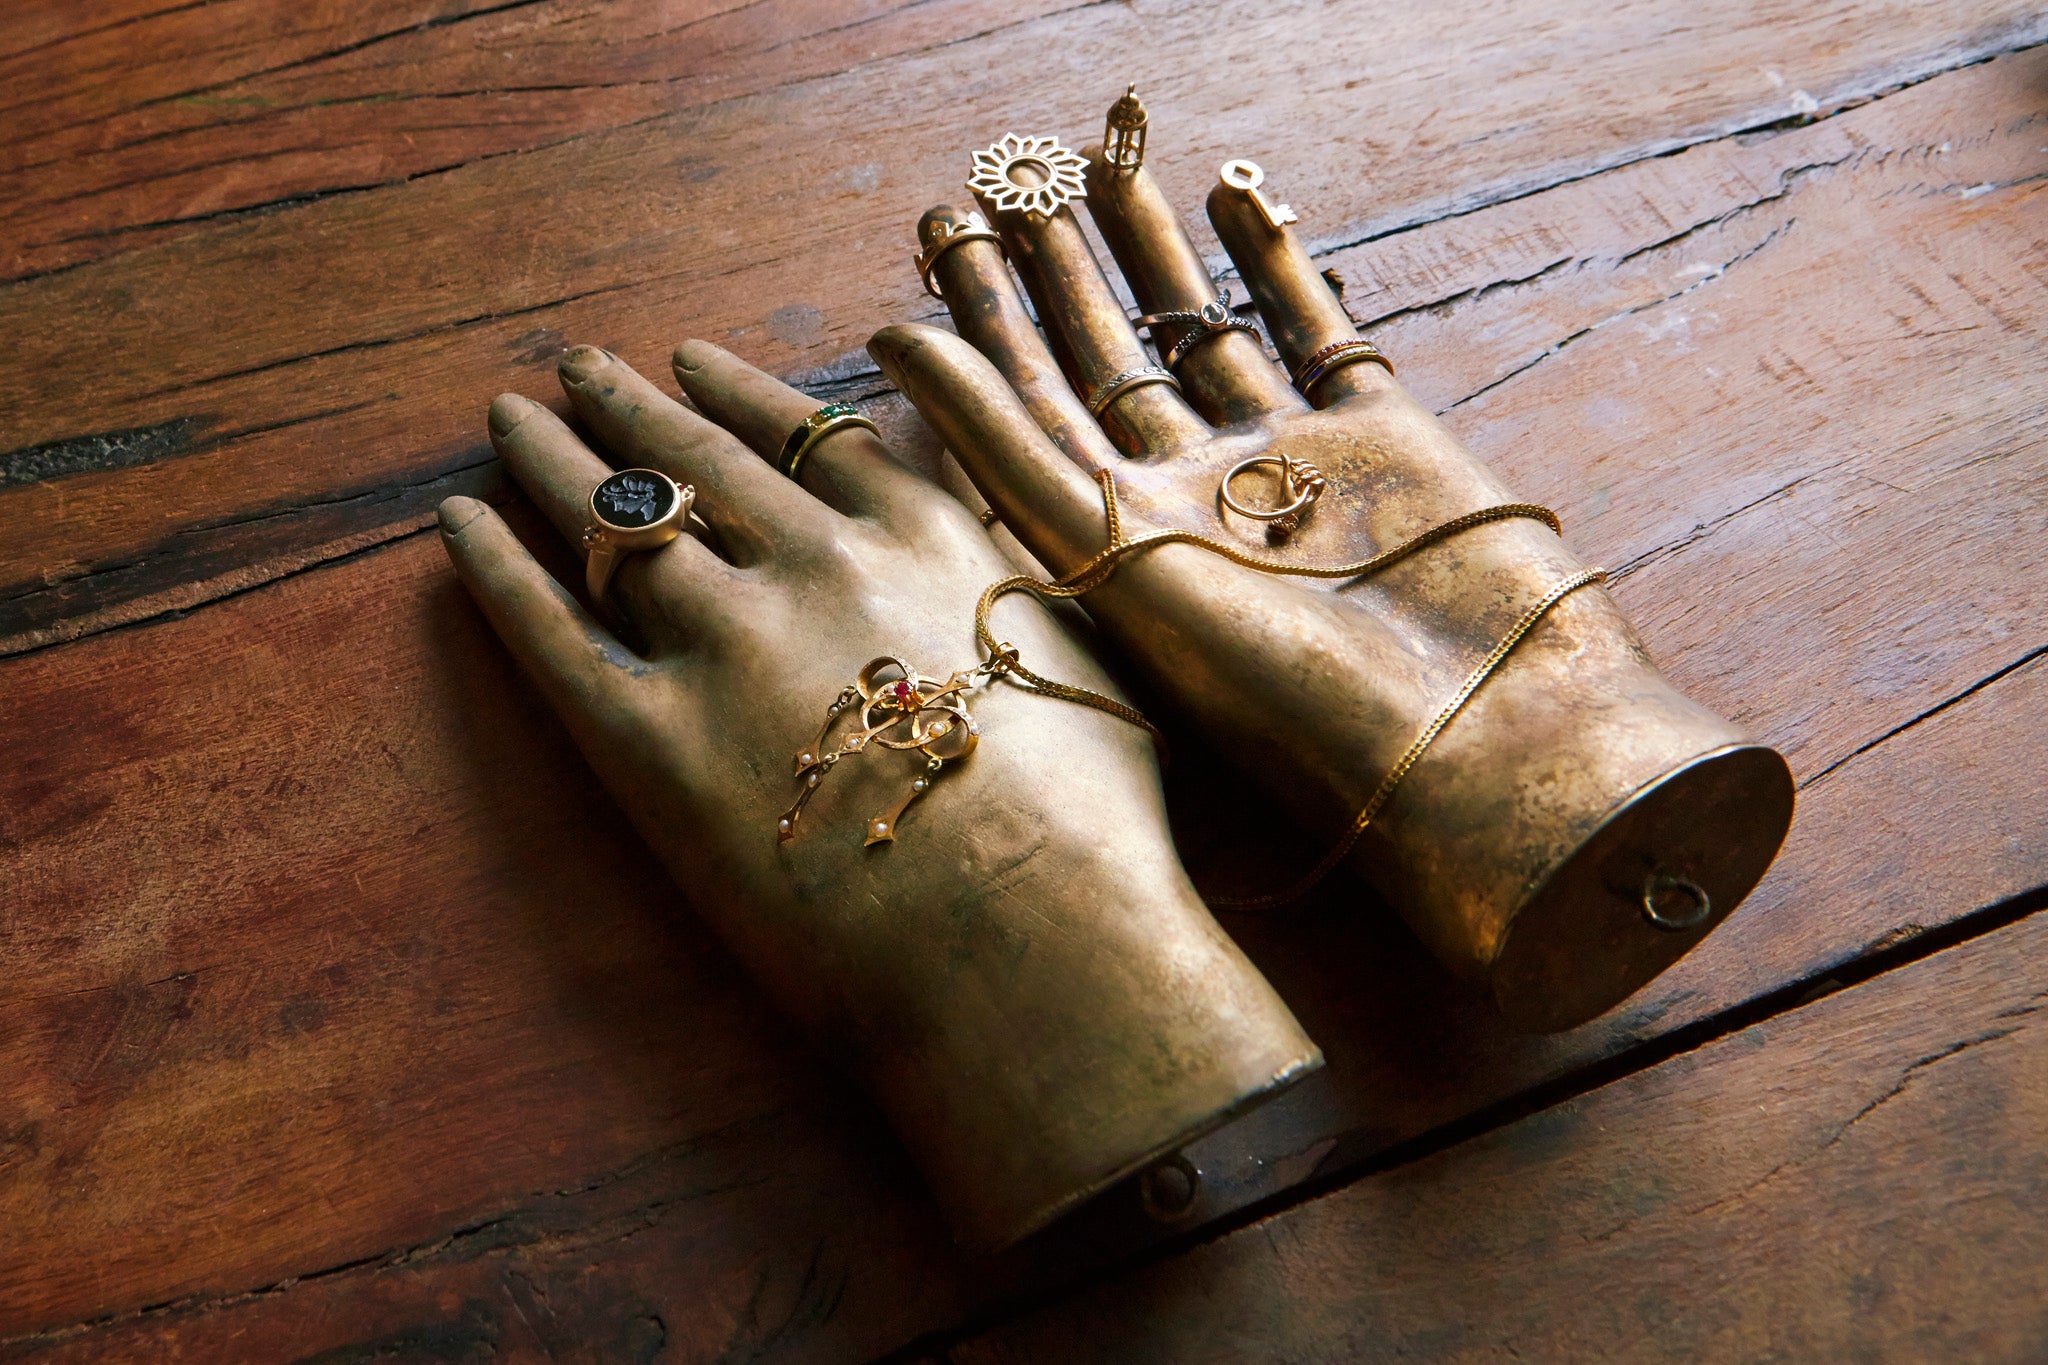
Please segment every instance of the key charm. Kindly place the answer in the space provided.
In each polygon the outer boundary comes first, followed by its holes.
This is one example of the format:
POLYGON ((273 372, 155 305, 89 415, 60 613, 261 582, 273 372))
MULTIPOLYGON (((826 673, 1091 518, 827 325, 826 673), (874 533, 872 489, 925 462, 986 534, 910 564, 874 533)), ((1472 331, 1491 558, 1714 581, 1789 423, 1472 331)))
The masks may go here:
POLYGON ((1224 185, 1249 195, 1269 226, 1276 230, 1298 221, 1298 217, 1289 205, 1282 203, 1277 205, 1260 191, 1265 172, 1256 163, 1245 159, 1234 159, 1221 166, 1220 177, 1224 185))

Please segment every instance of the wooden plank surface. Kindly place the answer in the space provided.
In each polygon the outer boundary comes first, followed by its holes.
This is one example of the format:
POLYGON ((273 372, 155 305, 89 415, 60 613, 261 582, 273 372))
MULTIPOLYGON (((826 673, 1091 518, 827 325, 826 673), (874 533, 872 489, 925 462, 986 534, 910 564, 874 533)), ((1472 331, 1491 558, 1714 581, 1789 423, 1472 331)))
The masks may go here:
MULTIPOLYGON (((37 1229, 34 1241, 0 1240, 0 1332, 9 1356, 90 1359, 604 1349, 617 1356, 851 1358, 881 1352, 1059 1284, 1161 1232, 1118 1203, 999 1263, 962 1263, 868 1110, 804 1058, 664 886, 619 877, 617 819, 464 603, 429 537, 412 536, 167 620, 0 662, 0 886, 14 987, 0 1003, 0 1224, 37 1229)), ((1659 1040, 2048 880, 2038 764, 2048 612, 2029 556, 2042 531, 2040 117, 2038 52, 1937 77, 1809 125, 1714 140, 1341 250, 1352 303, 1411 379, 1523 492, 1558 504, 1583 551, 1628 569, 1619 592, 1658 654, 1693 692, 1787 747, 1806 787, 1793 843, 1758 898, 1696 956, 1614 1016, 1554 1040, 1504 1036, 1387 924, 1322 912, 1231 924, 1330 1054, 1328 1073, 1203 1148, 1203 1219, 1615 1065, 1659 1040)), ((61 499, 95 480, 177 492, 198 456, 15 489, 61 499)), ((406 401, 476 420, 457 371, 412 373, 406 401)), ((654 349, 664 334, 634 287, 591 303, 654 349)), ((472 357, 481 393, 519 371, 489 354, 472 357)), ((156 259, 166 245, 28 287, 156 259)))
MULTIPOLYGON (((177 608, 412 528, 439 495, 471 487, 485 458, 473 404, 510 383, 539 388, 565 337, 598 341, 653 369, 681 330, 729 342, 779 372, 866 368, 857 348, 880 320, 933 313, 906 262, 914 217, 936 199, 958 196, 964 150, 1012 125, 1091 137, 1107 98, 1133 76, 1152 91, 1158 173, 1179 201, 1194 205, 1226 155, 1258 156, 1311 213, 1310 234, 1325 245, 1356 240, 1718 136, 1837 106, 2048 36, 2048 20, 2017 0, 1989 0, 1964 14, 1923 4, 1733 6, 1723 20, 1668 0, 1563 9, 1546 0, 1428 12, 1367 4, 1220 8, 1157 0, 1143 5, 1094 5, 1006 24, 1009 7, 964 8, 947 24, 984 33, 516 154, 494 155, 371 193, 338 195, 285 212, 208 220, 179 238, 22 282, 0 296, 0 328, 22 340, 0 385, 0 650, 22 650, 177 608), (1451 47, 1446 33, 1487 35, 1451 47)), ((420 43, 476 42, 489 55, 494 24, 534 18, 530 6, 428 31, 420 43)), ((233 120, 210 130, 215 161, 231 158, 265 125, 233 120)), ((118 115, 110 94, 94 93, 76 115, 118 115)))
POLYGON ((2048 914, 1736 1033, 1613 1085, 1248 1228, 958 1347, 952 1365, 1042 1361, 1721 1360, 2031 1360, 2048 1336, 2048 998, 2038 963, 2048 951, 2048 914))
POLYGON ((7 125, 0 129, 0 203, 11 251, 0 278, 21 278, 112 255, 226 215, 396 184, 489 157, 525 151, 938 45, 1088 2, 1064 0, 994 6, 983 0, 723 0, 709 4, 568 0, 406 0, 279 7, 271 0, 234 0, 207 8, 181 5, 130 15, 80 9, 80 31, 40 33, 0 59, 7 125))
MULTIPOLYGON (((1056 1278, 1071 1247, 982 1268, 958 1264, 870 1120, 790 1048, 699 932, 657 946, 674 917, 659 883, 581 885, 587 867, 616 863, 600 798, 475 625, 425 537, 158 626, 116 633, 6 664, 11 752, 47 734, 10 796, 10 872, 70 912, 19 926, 9 954, 42 975, 16 1002, 16 1148, 9 1220, 46 1230, 31 1258, 0 1272, 12 1331, 196 1297, 222 1302, 151 1313, 81 1336, 17 1340, 100 1357, 273 1334, 282 1354, 401 1336, 476 1300, 475 1331, 521 1332, 517 1284, 562 1282, 563 1341, 645 1303, 679 1345, 857 1356, 945 1326, 985 1296, 1056 1278), (588 998, 560 971, 564 941, 607 943, 588 998), (187 1154, 165 1186, 105 1181, 159 1149, 187 1154), (654 1001, 669 1013, 655 1032, 630 1009, 586 1017, 596 1001, 654 1001), (66 1069, 34 1066, 44 1039, 87 1038, 66 1069), (681 1045, 693 1066, 652 1095, 635 1090, 681 1045), (308 723, 349 745, 293 746, 308 723), (169 1188, 187 1213, 157 1239, 169 1188), (240 1291, 294 1277, 295 1288, 237 1301, 240 1291)), ((1782 148, 1758 164, 1658 162, 1681 203, 1620 183, 1602 214, 1583 182, 1488 212, 1383 240, 1350 259, 1363 314, 1379 277, 1440 249, 1427 232, 1558 241, 1589 265, 1551 270, 1511 316, 1549 321, 1542 360, 1478 399, 1504 406, 1474 437, 1526 487, 1536 480, 1608 559, 1634 561, 1623 600, 1702 699, 1727 709, 1826 692, 1819 679, 1862 652, 1893 681, 1825 725, 1794 711, 1782 733, 1805 777, 1881 738, 1809 788, 1794 846, 1753 907, 1632 1009, 1557 1041, 1503 1037, 1430 975, 1391 928, 1329 920, 1233 925, 1331 1051, 1330 1075, 1204 1155, 1212 1211, 1423 1132, 1892 938, 2046 880, 2033 769, 1988 763, 1945 783, 1972 756, 2020 750, 2047 710, 2024 660, 2043 649, 2039 601, 1980 598, 2024 578, 1996 558, 2039 522, 2040 429, 2012 377, 2040 326, 2040 298, 1989 252, 2031 248, 2028 185, 1970 195, 1897 192, 1901 146, 1965 145, 1957 182, 1994 185, 2029 138, 1999 138, 2041 65, 2031 57, 1972 69, 1724 157, 1782 148), (1956 287, 2014 322, 1977 341, 1974 404, 1938 391, 1953 447, 1927 440, 1924 390, 1809 356, 1854 324, 1892 325, 1892 299, 1868 289, 1868 255, 1822 291, 1830 234, 1863 219, 1902 291, 1954 257, 1947 230, 1988 252, 1956 287), (1671 307, 1713 311, 1719 335, 1691 343, 1753 353, 1762 335, 1800 367, 1814 410, 1841 421, 1860 409, 1897 444, 1850 451, 1879 476, 1906 459, 1934 494, 1822 504, 1802 523, 1740 480, 1798 481, 1842 453, 1784 441, 1758 414, 1787 400, 1768 377, 1734 412, 1697 352, 1681 367, 1622 358, 1671 307), (1982 534, 1941 594, 1910 558, 1884 594, 1863 582, 1914 515, 1982 534), (1971 652, 1927 656, 1901 621, 1936 635, 1955 611, 2010 624, 1971 652), (1798 171, 1769 206, 1811 233, 1751 215, 1639 252, 1782 176, 1798 171), (1730 631, 1787 632, 1792 646, 1687 670, 1730 631), (1675 480, 1667 443, 1701 430, 1736 434, 1675 480), (1865 612, 1832 634, 1801 626, 1830 586, 1865 612), (1727 584, 1719 630, 1686 640, 1702 582, 1727 584), (1654 420, 1593 427, 1599 400, 1643 403, 1654 420), (1647 287, 1662 301, 1558 346, 1647 287), (1607 469, 1629 490, 1601 506, 1586 472, 1607 469), (1691 255, 1711 248, 1743 265, 1694 275, 1691 255), (2000 436, 2014 439, 2008 458, 1973 458, 2000 436), (1828 309, 1782 312, 1811 291, 1828 309)), ((1408 373, 1464 364, 1495 292, 1390 319, 1408 373)))

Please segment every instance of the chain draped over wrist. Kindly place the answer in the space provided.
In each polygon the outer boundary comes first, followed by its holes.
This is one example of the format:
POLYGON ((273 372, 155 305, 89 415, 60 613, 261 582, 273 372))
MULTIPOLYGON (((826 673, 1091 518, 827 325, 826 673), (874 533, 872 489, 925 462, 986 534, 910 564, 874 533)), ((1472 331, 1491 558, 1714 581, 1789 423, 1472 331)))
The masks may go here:
MULTIPOLYGON (((1297 565, 1249 554, 1194 531, 1165 530, 1127 539, 1123 532, 1112 470, 1103 469, 1096 476, 1102 490, 1109 543, 1078 568, 1052 582, 1017 574, 989 586, 978 601, 974 625, 990 676, 1007 676, 1032 690, 1102 711, 1148 730, 1164 753, 1164 736, 1139 710, 1100 693, 1047 678, 1024 666, 1014 646, 996 640, 988 621, 995 602, 1011 592, 1024 591, 1046 600, 1076 599, 1106 582, 1126 558, 1167 543, 1192 544, 1251 570, 1277 575, 1326 579, 1366 577, 1463 531, 1490 522, 1521 518, 1537 520, 1561 535, 1561 524, 1553 511, 1532 503, 1506 503, 1459 515, 1364 560, 1333 566, 1297 565)), ((1564 579, 1529 607, 1416 736, 1335 845, 1309 872, 1279 892, 1249 897, 1206 897, 1212 906, 1240 909, 1266 909, 1298 900, 1340 864, 1430 744, 1556 603, 1580 588, 1606 578, 1605 569, 1590 568, 1564 579)))

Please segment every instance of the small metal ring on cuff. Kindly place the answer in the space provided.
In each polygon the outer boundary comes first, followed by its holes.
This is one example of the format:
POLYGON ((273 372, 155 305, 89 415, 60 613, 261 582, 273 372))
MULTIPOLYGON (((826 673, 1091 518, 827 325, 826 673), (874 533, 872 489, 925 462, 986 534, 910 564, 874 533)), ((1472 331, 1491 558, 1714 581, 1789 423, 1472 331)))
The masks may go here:
POLYGON ((790 432, 775 463, 778 470, 793 481, 797 480, 803 463, 812 448, 826 436, 844 427, 859 426, 880 436, 874 423, 860 414, 850 403, 831 403, 821 407, 806 417, 790 432))
POLYGON ((1670 932, 1683 932, 1698 928, 1712 916, 1712 904, 1708 892, 1691 879, 1675 875, 1658 873, 1650 876, 1645 882, 1640 901, 1642 913, 1652 926, 1670 932), (1681 892, 1690 902, 1690 908, 1680 914, 1667 914, 1658 904, 1666 892, 1681 892))
POLYGON ((1178 393, 1182 389, 1177 378, 1168 370, 1159 366, 1141 366, 1121 372, 1100 385, 1086 401, 1092 416, 1099 420, 1110 404, 1128 391, 1147 384, 1163 383, 1172 386, 1178 393))
POLYGON ((959 223, 935 222, 933 238, 913 259, 926 289, 932 297, 943 300, 944 294, 933 277, 932 271, 945 252, 968 241, 981 240, 992 241, 1007 256, 1000 235, 992 229, 979 213, 970 213, 966 221, 959 223))

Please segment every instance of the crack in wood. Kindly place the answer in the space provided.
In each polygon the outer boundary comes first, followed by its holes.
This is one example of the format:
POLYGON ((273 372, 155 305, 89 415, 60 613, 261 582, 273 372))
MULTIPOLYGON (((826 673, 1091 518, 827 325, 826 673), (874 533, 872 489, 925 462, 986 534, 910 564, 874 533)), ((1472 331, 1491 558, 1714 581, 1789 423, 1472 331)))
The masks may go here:
MULTIPOLYGON (((141 1320, 204 1314, 237 1307, 345 1276, 413 1268, 445 1262, 539 1251, 585 1250, 627 1239, 659 1224, 669 1211, 683 1204, 762 1187, 775 1177, 761 1174, 695 1185, 602 1217, 580 1234, 562 1230, 563 1216, 547 1205, 566 1204, 758 1126, 764 1118, 757 1116, 720 1126, 642 1156, 575 1188, 531 1193, 500 1213, 466 1223, 426 1242, 360 1256, 283 1279, 271 1285, 228 1294, 185 1296, 81 1322, 0 1338, 0 1351, 52 1346, 82 1335, 141 1320)), ((846 1279, 842 1273, 827 1295, 820 1322, 828 1318, 843 1295, 846 1279)))
POLYGON ((0 54, 0 60, 10 61, 44 52, 71 42, 192 9, 202 8, 218 0, 184 0, 184 2, 117 20, 95 27, 74 31, 29 47, 0 54))
MULTIPOLYGON (((1185 1233, 1095 1268, 1087 1283, 1111 1281, 1254 1228, 1272 1237, 1289 1231, 1278 1216, 1365 1180, 1419 1162, 1535 1114, 1560 1109, 1611 1084, 1700 1051, 1761 1024, 1779 1019, 1970 942, 1996 933, 2048 909, 2048 885, 1976 911, 1892 947, 1820 967, 1783 986, 1606 1057, 1419 1136, 1370 1155, 1335 1164, 1308 1179, 1185 1233), (1832 978, 1836 988, 1813 995, 1813 984, 1832 978)), ((1068 1298, 1081 1284, 1069 1281, 989 1303, 950 1328, 922 1334, 878 1358, 875 1365, 925 1365, 966 1340, 1068 1298)), ((1886 1095, 1843 1124, 1841 1132, 1883 1102, 1886 1095)), ((1941 1060, 1939 1055, 1914 1063, 1909 1072, 1941 1060)))
POLYGON ((71 437, 0 453, 0 487, 37 483, 81 473, 117 470, 181 455, 195 449, 194 432, 205 419, 182 417, 148 426, 71 437))
POLYGON ((2032 665, 2048 654, 2048 644, 2030 650, 2004 666, 1861 745, 1799 782, 1798 789, 1803 792, 1817 785, 1854 760, 1892 739, 1943 713, 2003 679, 2032 665))
MULTIPOLYGON (((1354 237, 1321 239, 1311 245, 1310 256, 1319 257, 1369 244, 1413 230, 1473 216, 1504 205, 1641 164, 1676 157, 1694 149, 1724 140, 1747 146, 1759 139, 1818 126, 1946 75, 2026 52, 2048 42, 2048 21, 2016 25, 2011 33, 1996 38, 1986 49, 1955 53, 1947 64, 1937 64, 1870 91, 1845 93, 1819 112, 1730 123, 1692 137, 1661 141, 1550 179, 1532 179, 1484 189, 1468 197, 1429 207, 1424 212, 1383 222, 1354 237)), ((1227 258, 1211 259, 1212 274, 1228 274, 1227 258)))
MULTIPOLYGON (((261 215, 428 179, 509 156, 518 156, 677 117, 673 109, 424 167, 399 176, 336 184, 201 213, 146 219, 39 241, 39 247, 60 246, 261 215)), ((380 93, 268 106, 255 115, 165 129, 93 150, 98 155, 110 155, 161 140, 188 138, 218 129, 242 128, 312 110, 371 104, 425 102, 519 93, 553 93, 686 85, 697 77, 687 75, 643 80, 490 86, 464 90, 380 93)), ((551 0, 516 0, 510 4, 394 31, 363 42, 235 78, 203 89, 167 96, 37 133, 38 139, 113 119, 165 102, 186 100, 343 55, 393 38, 551 0)), ((306 148, 294 147, 177 168, 162 175, 98 186, 56 199, 36 201, 39 209, 161 181, 173 180, 223 166, 305 154, 306 148)), ((916 57, 1050 17, 1062 16, 1119 0, 1081 0, 1065 9, 1044 11, 926 45, 882 54, 875 61, 916 57)), ((842 75, 870 63, 857 61, 693 106, 692 113, 793 85, 842 75)), ((764 55, 821 36, 878 22, 902 12, 898 9, 812 34, 787 39, 764 49, 764 55)), ((107 257, 95 257, 3 279, 9 283, 28 283, 61 275, 107 257)), ((740 12, 723 11, 650 36, 659 37, 740 12)), ((21 164, 22 171, 69 159, 69 153, 21 164)), ((502 126, 494 123, 444 124, 442 128, 502 126)), ((915 0, 903 9, 916 9, 932 0, 915 0)))
POLYGON ((454 15, 430 19, 373 35, 368 38, 270 67, 242 73, 226 80, 150 98, 116 111, 39 130, 35 136, 44 138, 169 102, 193 99, 255 80, 302 68, 356 52, 393 39, 535 5, 549 3, 549 0, 505 0, 498 4, 454 15))
MULTIPOLYGON (((1684 1217, 1692 1218, 1741 1202, 1786 1174, 1801 1169, 1841 1143, 1852 1128, 1876 1111, 1900 1096, 1921 1072, 1977 1046, 2011 1036, 2019 1031, 2017 1026, 1984 1031, 1913 1061, 1903 1069, 1894 1083, 1843 1121, 1825 1141, 1805 1152, 1777 1164, 1764 1174, 1730 1194, 1685 1211, 1684 1217)), ((1633 1226, 1640 1220, 1628 1220, 1590 1240, 1607 1240, 1633 1226)))
POLYGON ((1796 224, 1796 218, 1789 218, 1760 241, 1681 288, 1658 298, 1626 307, 1572 332, 1533 357, 1475 390, 1437 410, 1437 415, 1441 416, 1508 383, 1588 336, 1616 323, 1663 306, 1721 279, 1730 271, 1759 254, 1796 224))

